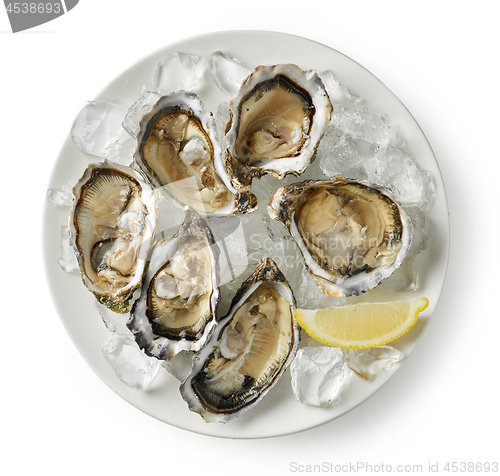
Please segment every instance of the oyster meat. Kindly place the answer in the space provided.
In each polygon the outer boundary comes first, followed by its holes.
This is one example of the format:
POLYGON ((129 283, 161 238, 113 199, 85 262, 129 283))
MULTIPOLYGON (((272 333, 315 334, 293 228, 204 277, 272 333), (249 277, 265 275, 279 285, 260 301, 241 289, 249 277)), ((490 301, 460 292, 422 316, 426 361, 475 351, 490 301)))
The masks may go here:
POLYGON ((243 83, 238 93, 230 103, 230 120, 226 128, 227 146, 224 157, 224 165, 234 187, 239 190, 246 190, 250 188, 252 180, 268 173, 281 180, 288 174, 300 175, 313 159, 330 118, 332 106, 322 81, 314 71, 304 71, 294 64, 279 64, 271 66, 259 66, 243 83))
POLYGON ((395 271, 408 253, 412 238, 412 225, 406 213, 391 197, 390 192, 367 182, 358 182, 339 177, 329 180, 307 181, 280 188, 271 199, 268 206, 268 212, 272 218, 282 221, 299 247, 308 270, 316 280, 324 293, 339 297, 358 295, 376 286, 395 271))
POLYGON ((198 413, 208 422, 227 422, 256 405, 278 380, 295 355, 299 340, 299 329, 294 317, 295 302, 292 291, 282 273, 271 258, 263 258, 253 273, 242 285, 233 300, 229 312, 220 322, 215 333, 207 346, 195 355, 193 369, 181 386, 181 394, 191 410, 198 413))
POLYGON ((100 302, 115 312, 126 313, 131 309, 129 302, 134 291, 140 286, 145 268, 147 255, 151 246, 157 219, 157 196, 155 190, 145 179, 140 172, 128 167, 105 161, 99 164, 91 164, 73 189, 75 199, 69 222, 70 239, 78 261, 84 283, 100 302))
POLYGON ((178 91, 161 97, 148 114, 143 117, 140 123, 140 131, 137 138, 138 144, 134 159, 138 166, 157 187, 165 187, 178 201, 191 207, 200 213, 219 215, 225 215, 251 212, 256 206, 256 198, 249 193, 242 197, 233 189, 229 190, 216 169, 216 163, 220 164, 221 149, 216 137, 216 127, 212 115, 206 111, 199 97, 192 92, 178 91))
POLYGON ((130 319, 127 326, 134 335, 139 347, 149 355, 164 360, 168 360, 181 351, 197 351, 206 343, 216 325, 216 307, 220 297, 218 286, 217 258, 218 250, 209 228, 205 222, 194 210, 186 208, 182 223, 175 234, 162 240, 154 246, 140 296, 132 308, 130 319))

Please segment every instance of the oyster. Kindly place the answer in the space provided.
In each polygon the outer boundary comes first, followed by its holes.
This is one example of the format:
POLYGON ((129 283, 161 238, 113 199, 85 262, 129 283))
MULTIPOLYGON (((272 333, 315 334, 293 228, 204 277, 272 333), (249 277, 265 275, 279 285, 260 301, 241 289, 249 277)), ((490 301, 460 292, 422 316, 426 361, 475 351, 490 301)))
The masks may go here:
POLYGON ((143 117, 140 123, 140 131, 138 135, 138 145, 134 157, 136 163, 157 187, 164 187, 180 202, 194 208, 197 212, 218 215, 225 215, 251 212, 256 206, 256 198, 249 193, 242 196, 233 189, 229 189, 221 178, 215 164, 221 164, 221 150, 217 140, 215 123, 211 113, 207 112, 198 96, 193 93, 182 91, 178 91, 161 97, 148 114, 143 117))
POLYGON ((233 300, 229 312, 220 322, 214 335, 206 347, 196 354, 192 371, 181 385, 181 394, 191 410, 198 413, 208 422, 227 422, 256 405, 277 381, 292 360, 296 352, 299 340, 299 329, 294 317, 295 302, 292 291, 282 273, 271 258, 263 258, 253 273, 242 285, 233 300))
POLYGON ((181 351, 197 351, 206 343, 216 324, 216 307, 220 297, 218 286, 217 258, 218 250, 210 230, 204 220, 193 210, 187 207, 182 222, 176 234, 162 240, 154 246, 140 296, 133 306, 130 319, 127 326, 134 335, 139 347, 149 355, 159 359, 168 360, 181 351))
POLYGON ((252 179, 269 173, 280 180, 287 174, 300 175, 313 159, 318 145, 324 133, 332 111, 332 106, 324 85, 318 75, 313 71, 306 72, 292 64, 279 64, 272 66, 259 66, 243 83, 237 95, 230 103, 230 120, 226 128, 227 147, 224 158, 225 167, 234 187, 239 190, 246 190, 250 188, 252 179))
POLYGON ((145 268, 146 259, 151 245, 157 219, 157 196, 153 187, 147 183, 141 173, 129 167, 115 164, 106 160, 99 164, 91 164, 73 189, 75 198, 69 225, 71 243, 75 252, 82 275, 83 282, 99 301, 115 312, 126 313, 131 309, 129 302, 134 291, 140 286, 145 268))
POLYGON ((299 247, 308 270, 317 281, 323 293, 339 297, 358 295, 376 286, 395 271, 408 253, 412 238, 412 225, 406 213, 391 197, 390 192, 367 182, 358 182, 339 177, 329 180, 307 181, 280 188, 271 199, 268 206, 268 212, 272 218, 282 221, 299 247))

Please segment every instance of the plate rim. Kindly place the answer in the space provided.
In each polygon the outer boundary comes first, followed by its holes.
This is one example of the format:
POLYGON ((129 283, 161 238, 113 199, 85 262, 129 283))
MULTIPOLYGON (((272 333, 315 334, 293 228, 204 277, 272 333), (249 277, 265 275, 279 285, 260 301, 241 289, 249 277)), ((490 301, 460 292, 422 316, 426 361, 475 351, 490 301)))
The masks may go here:
MULTIPOLYGON (((146 414, 160 421, 181 429, 208 436, 214 436, 220 438, 256 439, 283 436, 316 428, 343 416, 358 407, 381 389, 405 364, 425 334, 436 312, 441 297, 449 266, 450 244, 451 244, 449 204, 442 172, 435 154, 429 141, 417 120, 401 100, 381 80, 365 67, 345 54, 329 46, 315 40, 292 34, 269 30, 227 30, 205 33, 185 38, 161 47, 143 56, 128 67, 105 86, 92 100, 102 99, 106 93, 114 84, 141 64, 157 57, 168 50, 172 50, 187 42, 195 42, 208 37, 230 37, 236 35, 272 35, 284 40, 291 37, 300 42, 311 43, 335 52, 362 69, 382 86, 407 112, 423 137, 437 167, 438 177, 442 188, 442 197, 447 213, 446 222, 446 238, 445 242, 444 271, 433 310, 425 326, 415 339, 411 350, 402 363, 393 371, 389 373, 376 389, 341 413, 308 426, 283 432, 277 432, 270 434, 242 435, 234 434, 238 429, 232 434, 215 434, 219 432, 197 430, 171 422, 166 421, 147 409, 138 406, 106 381, 101 372, 95 368, 93 363, 74 338, 67 321, 63 316, 63 311, 60 305, 50 270, 54 266, 53 259, 47 252, 49 245, 50 238, 55 232, 49 225, 54 207, 46 201, 43 216, 43 236, 44 272, 53 303, 67 333, 80 354, 93 371, 101 380, 119 396, 146 414)), ((58 172, 57 167, 61 161, 65 148, 73 146, 69 133, 61 147, 49 180, 48 188, 53 184, 58 172)), ((204 428, 212 430, 215 426, 204 423, 204 428)), ((96 159, 86 162, 90 163, 100 159, 96 159)))

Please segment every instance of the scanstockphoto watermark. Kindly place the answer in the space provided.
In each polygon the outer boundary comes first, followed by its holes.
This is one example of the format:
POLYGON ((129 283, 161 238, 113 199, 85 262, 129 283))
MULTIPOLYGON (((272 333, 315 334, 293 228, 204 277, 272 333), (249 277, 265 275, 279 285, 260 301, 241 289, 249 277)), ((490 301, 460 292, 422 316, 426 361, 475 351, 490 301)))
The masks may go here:
MULTIPOLYGON (((340 270, 355 269, 362 270, 366 265, 367 260, 374 263, 378 256, 384 258, 384 251, 388 255, 387 247, 379 246, 381 241, 376 238, 358 239, 352 236, 332 236, 320 237, 306 233, 296 238, 306 246, 309 250, 316 251, 318 258, 322 258, 329 268, 340 270)), ((276 256, 275 260, 278 266, 296 266, 303 261, 290 235, 285 237, 288 239, 272 238, 268 235, 259 233, 253 233, 247 236, 247 244, 250 250, 266 250, 276 256), (280 263, 277 261, 285 261, 280 263)))
POLYGON ((374 464, 366 462, 357 462, 337 464, 326 461, 318 464, 303 464, 296 462, 290 462, 289 472, 293 473, 304 474, 317 473, 343 474, 354 473, 407 473, 411 474, 416 473, 423 473, 425 471, 432 471, 428 465, 416 464, 400 464, 394 465, 382 463, 374 464))
POLYGON ((344 474, 357 473, 361 474, 384 473, 415 474, 424 473, 442 473, 446 474, 459 472, 464 473, 498 473, 500 464, 496 461, 490 462, 485 461, 481 462, 466 461, 460 462, 428 462, 424 464, 394 464, 378 463, 376 464, 361 461, 341 464, 337 464, 329 462, 324 462, 317 464, 304 464, 296 462, 291 462, 288 470, 292 473, 306 474, 317 473, 344 474))
POLYGON ((25 1, 17 2, 8 0, 4 0, 4 4, 7 12, 12 31, 14 33, 20 32, 51 21, 63 15, 71 10, 78 4, 79 0, 51 0, 25 1))

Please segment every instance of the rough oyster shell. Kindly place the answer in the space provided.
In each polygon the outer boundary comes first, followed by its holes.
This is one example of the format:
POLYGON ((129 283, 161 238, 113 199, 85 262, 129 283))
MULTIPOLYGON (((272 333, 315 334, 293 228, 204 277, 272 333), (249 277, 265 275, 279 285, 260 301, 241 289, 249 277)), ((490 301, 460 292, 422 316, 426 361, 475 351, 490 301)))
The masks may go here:
POLYGON ((330 180, 311 180, 293 184, 279 189, 270 200, 267 213, 274 219, 282 221, 299 247, 308 270, 317 281, 323 293, 339 297, 358 295, 376 286, 395 271, 409 252, 413 232, 411 223, 403 208, 393 200, 389 191, 365 181, 361 182, 338 177, 330 180))
POLYGON ((150 111, 140 120, 140 129, 137 139, 138 143, 134 158, 138 166, 156 186, 165 188, 178 201, 193 208, 200 213, 219 216, 252 212, 256 207, 256 198, 251 194, 239 194, 233 187, 228 188, 221 178, 221 171, 216 169, 221 165, 221 149, 216 137, 216 126, 211 113, 207 111, 199 97, 194 92, 178 91, 160 98, 150 111))
POLYGON ((295 302, 292 291, 282 273, 271 258, 263 258, 253 273, 242 285, 233 300, 229 312, 220 322, 211 340, 204 349, 195 355, 193 369, 181 386, 181 394, 191 410, 198 413, 208 422, 227 422, 256 405, 277 381, 294 358, 299 340, 299 328, 294 317, 295 302))
POLYGON ((127 326, 133 334, 139 346, 149 355, 164 360, 168 360, 181 351, 197 351, 205 345, 216 325, 216 307, 220 298, 218 286, 218 248, 206 223, 194 210, 186 208, 182 223, 175 234, 162 240, 153 247, 140 298, 135 302, 127 326))
POLYGON ((100 164, 90 164, 73 190, 75 198, 69 221, 70 240, 76 255, 84 284, 100 302, 115 312, 126 313, 131 309, 129 302, 135 290, 140 286, 145 267, 147 255, 151 246, 157 219, 157 194, 141 173, 129 167, 115 164, 106 160, 100 164))
POLYGON ((234 187, 239 190, 249 190, 253 178, 257 178, 269 173, 280 180, 288 174, 299 176, 313 159, 318 145, 324 133, 332 111, 332 106, 324 85, 318 75, 313 70, 305 72, 294 64, 280 64, 271 66, 259 66, 243 83, 237 95, 230 103, 230 120, 226 128, 227 146, 224 157, 224 165, 234 187))

